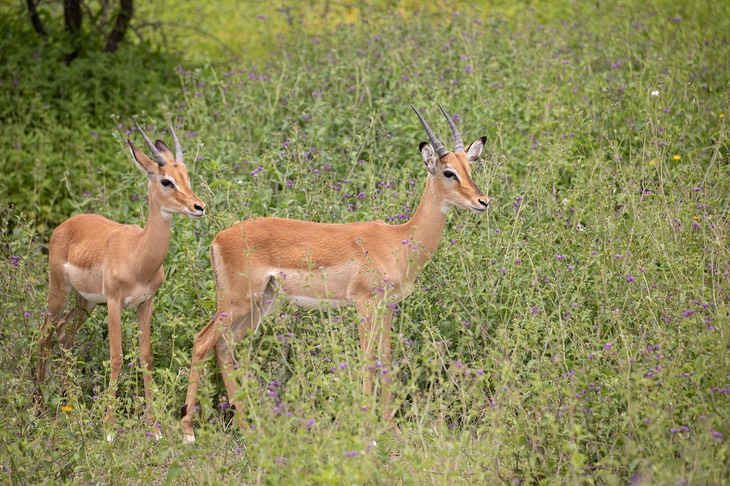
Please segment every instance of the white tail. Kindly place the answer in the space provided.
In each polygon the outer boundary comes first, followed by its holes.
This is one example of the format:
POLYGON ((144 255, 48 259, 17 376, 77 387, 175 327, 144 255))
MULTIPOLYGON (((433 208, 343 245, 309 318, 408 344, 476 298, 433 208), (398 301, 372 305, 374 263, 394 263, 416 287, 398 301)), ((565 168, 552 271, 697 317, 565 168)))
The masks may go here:
MULTIPOLYGON (((98 304, 107 303, 111 370, 110 393, 114 396, 122 361, 121 313, 124 308, 136 307, 139 327, 140 362, 144 369, 144 386, 148 412, 152 398, 149 384, 152 367, 152 356, 150 346, 150 325, 154 295, 165 278, 163 264, 169 245, 172 213, 185 214, 194 219, 204 215, 205 205, 192 191, 179 140, 170 121, 176 153, 174 157, 169 147, 159 139, 153 144, 141 127, 137 126, 154 158, 153 162, 128 139, 128 144, 135 163, 148 177, 149 211, 147 223, 143 229, 136 225, 119 224, 96 214, 83 214, 72 217, 57 227, 50 240, 48 310, 41 334, 35 403, 42 408, 43 402, 41 387, 45 380, 47 353, 55 333, 62 349, 69 350, 78 329, 98 304), (74 291, 75 305, 66 315, 62 316, 70 290, 74 291)), ((106 422, 114 422, 113 412, 107 411, 106 422)))
MULTIPOLYGON (((362 351, 371 365, 376 359, 389 367, 391 360, 390 326, 393 313, 391 305, 404 299, 413 291, 414 281, 437 248, 444 231, 448 210, 453 205, 478 213, 486 211, 489 201, 472 180, 470 163, 479 159, 486 137, 479 138, 465 150, 458 131, 450 117, 444 112, 455 138, 455 152, 447 152, 415 108, 432 144, 422 142, 419 147, 428 174, 422 199, 412 219, 403 225, 389 225, 381 221, 340 224, 329 224, 265 217, 242 222, 219 233, 211 245, 211 259, 217 287, 217 313, 197 336, 192 355, 189 384, 182 420, 185 443, 194 442, 193 420, 201 362, 214 348, 230 401, 241 414, 244 405, 236 400, 236 384, 230 373, 233 366, 233 345, 257 327, 262 317, 272 311, 275 297, 303 306, 313 307, 356 306, 360 318, 359 335, 362 351)), ((388 376, 382 382, 382 412, 387 421, 392 414, 388 376)), ((372 393, 373 375, 366 371, 363 385, 366 393, 372 393)))

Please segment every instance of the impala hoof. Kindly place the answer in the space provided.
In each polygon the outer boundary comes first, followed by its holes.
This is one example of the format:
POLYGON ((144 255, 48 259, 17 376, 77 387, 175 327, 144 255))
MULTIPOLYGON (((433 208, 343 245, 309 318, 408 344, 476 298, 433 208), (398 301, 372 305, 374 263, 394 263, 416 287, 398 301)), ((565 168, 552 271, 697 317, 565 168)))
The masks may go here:
POLYGON ((183 441, 184 444, 189 445, 194 443, 195 441, 195 435, 193 434, 184 434, 183 441))

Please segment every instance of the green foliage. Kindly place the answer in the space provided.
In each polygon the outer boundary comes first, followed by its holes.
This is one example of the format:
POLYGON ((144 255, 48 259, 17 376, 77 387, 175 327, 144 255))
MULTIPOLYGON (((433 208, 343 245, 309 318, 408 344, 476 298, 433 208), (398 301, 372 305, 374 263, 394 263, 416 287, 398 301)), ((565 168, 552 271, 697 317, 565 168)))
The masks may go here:
POLYGON ((728 64, 725 4, 658 2, 645 5, 564 4, 436 12, 407 12, 369 23, 345 22, 315 36, 299 26, 262 61, 239 60, 172 70, 163 56, 147 52, 141 61, 131 50, 109 60, 91 59, 49 80, 31 58, 7 53, 4 77, 27 72, 18 88, 3 90, 3 194, 1 295, 0 366, 5 394, 0 417, 0 462, 9 481, 220 483, 462 483, 721 484, 730 478, 729 283, 728 64), (418 281, 418 289, 396 309, 394 340, 398 436, 376 417, 377 401, 363 394, 354 310, 312 312, 284 305, 237 348, 239 391, 249 429, 241 432, 232 423, 223 386, 212 358, 204 367, 195 446, 182 446, 177 414, 184 400, 193 339, 215 311, 215 291, 208 260, 209 242, 218 231, 253 215, 271 215, 330 222, 382 219, 395 224, 413 213, 426 177, 417 148, 424 135, 408 104, 423 108, 441 140, 449 140, 436 101, 456 116, 466 143, 486 134, 487 148, 472 175, 493 201, 483 218, 453 210, 442 245, 418 281), (195 222, 177 216, 166 265, 167 279, 157 295, 153 323, 155 414, 164 436, 157 442, 148 435, 132 314, 125 315, 125 362, 117 397, 118 423, 110 430, 103 424, 108 376, 105 311, 98 309, 81 330, 71 357, 54 353, 46 391, 50 412, 38 418, 30 409, 38 331, 45 305, 47 227, 76 211, 96 211, 118 221, 142 223, 146 211, 141 174, 132 168, 122 143, 129 113, 144 113, 149 124, 162 123, 164 112, 182 116, 189 131, 182 140, 194 189, 209 206, 207 217, 195 222), (60 391, 66 372, 74 385, 67 400, 60 391), (117 434, 111 445, 103 439, 108 430, 117 434), (100 83, 84 71, 109 77, 100 83))
POLYGON ((174 97, 179 86, 173 68, 180 62, 176 57, 158 52, 144 45, 125 45, 117 53, 109 54, 98 51, 87 52, 68 65, 64 62, 65 44, 44 43, 31 29, 24 11, 0 12, 0 22, 4 35, 0 42, 0 119, 3 125, 3 132, 0 138, 0 169, 4 175, 0 183, 0 214, 6 218, 9 205, 33 221, 45 241, 54 227, 73 213, 99 209, 90 207, 89 195, 100 193, 98 174, 117 179, 131 167, 122 142, 130 123, 129 115, 151 113, 163 120, 157 110, 170 108, 166 100, 174 97))

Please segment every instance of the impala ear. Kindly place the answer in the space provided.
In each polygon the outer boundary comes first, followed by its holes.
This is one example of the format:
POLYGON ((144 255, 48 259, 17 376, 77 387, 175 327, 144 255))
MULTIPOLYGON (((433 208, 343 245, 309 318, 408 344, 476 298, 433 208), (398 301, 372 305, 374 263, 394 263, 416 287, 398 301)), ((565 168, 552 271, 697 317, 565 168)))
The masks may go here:
POLYGON ((174 163, 174 156, 171 150, 163 140, 157 139, 155 142, 155 146, 168 163, 174 163))
POLYGON ((127 142, 134 160, 138 168, 144 172, 148 177, 153 175, 158 172, 158 164, 149 159, 141 150, 134 145, 132 141, 128 139, 127 142))
POLYGON ((427 170, 430 174, 434 174, 436 165, 438 158, 432 146, 425 142, 420 142, 419 148, 427 170))
POLYGON ((467 159, 470 164, 478 160, 479 157, 486 142, 486 137, 484 136, 478 139, 469 146, 466 151, 467 159))

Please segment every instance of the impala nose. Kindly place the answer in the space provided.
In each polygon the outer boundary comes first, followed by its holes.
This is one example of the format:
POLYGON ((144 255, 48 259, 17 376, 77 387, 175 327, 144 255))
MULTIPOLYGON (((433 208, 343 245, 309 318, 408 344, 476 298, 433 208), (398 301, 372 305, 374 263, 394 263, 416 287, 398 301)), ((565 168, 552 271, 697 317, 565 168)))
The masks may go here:
POLYGON ((198 204, 199 203, 194 204, 194 209, 197 211, 204 212, 205 210, 205 204, 201 202, 198 204))
POLYGON ((484 206, 485 210, 488 207, 489 203, 489 198, 487 197, 483 197, 485 198, 481 198, 478 200, 481 205, 484 206))

